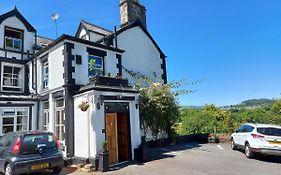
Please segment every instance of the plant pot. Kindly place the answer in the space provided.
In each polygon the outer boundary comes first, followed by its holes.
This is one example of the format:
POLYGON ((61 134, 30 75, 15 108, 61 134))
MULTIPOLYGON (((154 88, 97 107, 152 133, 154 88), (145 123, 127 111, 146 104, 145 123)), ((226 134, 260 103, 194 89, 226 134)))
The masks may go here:
POLYGON ((140 145, 138 148, 136 148, 134 152, 135 154, 135 160, 139 161, 140 162, 147 162, 148 160, 148 146, 145 144, 140 145))
POLYGON ((103 152, 99 153, 99 157, 98 166, 99 164, 98 168, 98 171, 107 172, 109 169, 109 152, 107 151, 105 152, 103 152))

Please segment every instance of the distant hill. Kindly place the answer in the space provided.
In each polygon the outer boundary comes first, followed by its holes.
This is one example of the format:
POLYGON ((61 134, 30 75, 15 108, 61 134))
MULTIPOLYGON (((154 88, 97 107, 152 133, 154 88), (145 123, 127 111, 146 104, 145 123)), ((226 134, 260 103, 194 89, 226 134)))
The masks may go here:
POLYGON ((262 98, 258 99, 251 99, 243 101, 239 104, 227 106, 220 107, 226 109, 236 108, 234 109, 241 108, 255 108, 267 106, 272 106, 273 104, 276 100, 275 99, 271 99, 262 98))
POLYGON ((273 104, 276 100, 272 99, 260 98, 262 99, 253 99, 242 101, 241 105, 246 106, 268 106, 273 104))

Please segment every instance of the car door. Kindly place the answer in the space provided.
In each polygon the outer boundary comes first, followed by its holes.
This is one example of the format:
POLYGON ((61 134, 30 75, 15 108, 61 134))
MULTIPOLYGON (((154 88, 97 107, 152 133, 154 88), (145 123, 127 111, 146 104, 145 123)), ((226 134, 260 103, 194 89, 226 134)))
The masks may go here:
POLYGON ((236 144, 240 145, 241 143, 241 137, 240 139, 241 135, 241 132, 244 126, 243 125, 241 126, 237 129, 233 135, 233 139, 235 143, 236 144))
POLYGON ((244 125, 241 131, 240 136, 240 145, 244 146, 246 141, 248 137, 252 127, 248 125, 244 125))

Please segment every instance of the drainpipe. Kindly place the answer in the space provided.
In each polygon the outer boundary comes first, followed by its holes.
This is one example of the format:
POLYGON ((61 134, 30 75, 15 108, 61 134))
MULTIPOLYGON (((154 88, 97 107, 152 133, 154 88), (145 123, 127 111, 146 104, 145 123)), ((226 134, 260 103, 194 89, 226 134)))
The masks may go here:
POLYGON ((88 93, 87 97, 87 101, 88 101, 90 105, 88 110, 87 111, 87 130, 88 134, 87 132, 88 139, 87 137, 88 141, 87 139, 88 145, 88 157, 90 160, 90 117, 91 119, 90 115, 90 111, 92 107, 91 103, 92 105, 92 100, 90 100, 89 95, 88 93))

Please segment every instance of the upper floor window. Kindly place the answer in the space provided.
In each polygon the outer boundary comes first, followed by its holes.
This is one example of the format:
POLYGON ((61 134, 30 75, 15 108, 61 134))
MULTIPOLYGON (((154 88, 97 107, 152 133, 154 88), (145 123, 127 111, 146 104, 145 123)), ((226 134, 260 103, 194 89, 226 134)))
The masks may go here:
POLYGON ((43 63, 43 89, 48 88, 49 73, 49 65, 47 61, 43 63))
POLYGON ((22 49, 22 45, 23 35, 22 31, 21 31, 14 29, 9 28, 5 28, 5 48, 8 48, 9 49, 21 51, 22 49))
POLYGON ((22 92, 23 90, 23 74, 24 76, 23 70, 24 70, 23 66, 15 65, 5 65, 5 63, 2 67, 2 91, 5 92, 22 92))
POLYGON ((103 74, 103 58, 101 57, 90 55, 89 56, 89 68, 88 73, 89 77, 102 76, 103 74))

